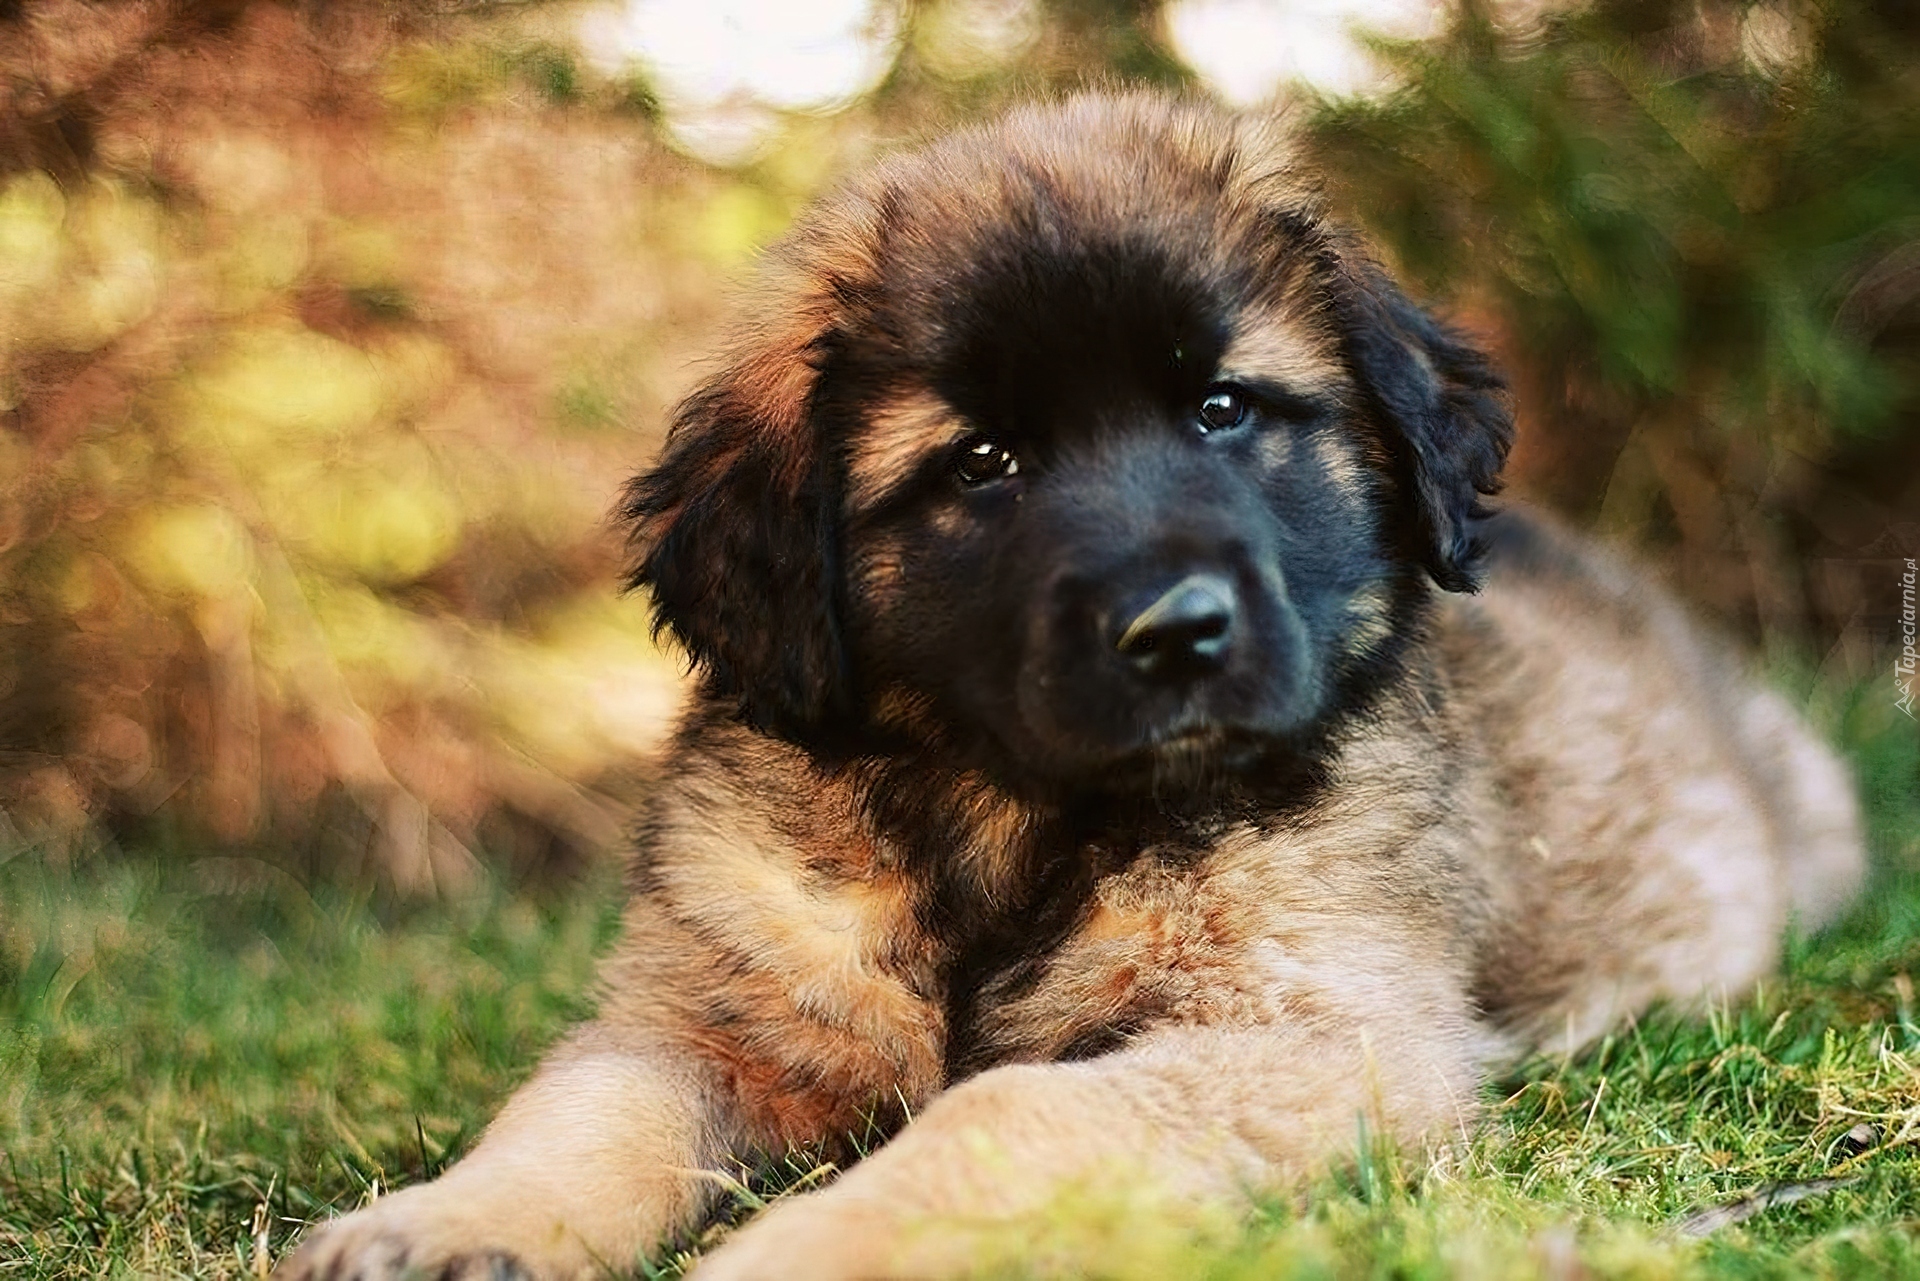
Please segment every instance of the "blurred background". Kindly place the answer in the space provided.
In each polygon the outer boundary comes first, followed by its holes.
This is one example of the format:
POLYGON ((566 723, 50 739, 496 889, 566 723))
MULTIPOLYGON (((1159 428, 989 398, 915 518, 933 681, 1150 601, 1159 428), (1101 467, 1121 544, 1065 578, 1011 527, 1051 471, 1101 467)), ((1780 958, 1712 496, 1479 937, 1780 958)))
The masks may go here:
POLYGON ((1903 557, 1920 556, 1920 9, 1907 0, 1610 0, 1592 5, 1314 0, 648 0, 600 4, 423 0, 0 0, 0 852, 174 848, 420 896, 454 892, 488 868, 514 882, 564 875, 614 849, 677 698, 681 663, 649 642, 643 602, 618 597, 619 537, 606 520, 621 481, 651 455, 671 405, 698 377, 755 254, 807 200, 880 152, 1020 99, 1088 84, 1153 83, 1292 112, 1340 212, 1422 294, 1497 350, 1514 380, 1522 422, 1511 487, 1637 547, 1722 626, 1814 681, 1878 684, 1892 718, 1903 557))

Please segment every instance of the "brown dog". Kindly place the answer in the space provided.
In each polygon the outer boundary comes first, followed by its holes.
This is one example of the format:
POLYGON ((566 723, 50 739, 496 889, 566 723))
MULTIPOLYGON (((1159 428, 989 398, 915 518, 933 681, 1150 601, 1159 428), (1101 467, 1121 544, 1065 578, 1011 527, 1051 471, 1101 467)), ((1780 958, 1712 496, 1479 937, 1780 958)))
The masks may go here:
POLYGON ((918 1276, 965 1269, 969 1229, 1041 1207, 1063 1190, 1146 1180, 1160 1196, 1226 1201, 1307 1177, 1352 1148, 1359 1124, 1415 1150, 1469 1125, 1487 1066, 1531 1046, 1577 1046, 1648 1003, 1739 991, 1775 964, 1782 927, 1825 923, 1856 889, 1864 865, 1848 777, 1778 698, 1750 684, 1656 591, 1535 519, 1482 511, 1512 434, 1498 381, 1481 356, 1413 305, 1321 216, 1277 139, 1259 125, 1160 99, 1092 97, 1036 108, 892 161, 809 216, 776 254, 758 316, 723 371, 683 406, 661 462, 628 495, 641 583, 703 674, 639 839, 623 941, 606 965, 601 1015, 556 1050, 462 1163, 323 1230, 284 1270, 293 1277, 584 1275, 624 1267, 699 1221, 736 1157, 834 1141, 878 1114, 911 1124, 828 1189, 781 1202, 703 1263, 701 1277, 918 1276))

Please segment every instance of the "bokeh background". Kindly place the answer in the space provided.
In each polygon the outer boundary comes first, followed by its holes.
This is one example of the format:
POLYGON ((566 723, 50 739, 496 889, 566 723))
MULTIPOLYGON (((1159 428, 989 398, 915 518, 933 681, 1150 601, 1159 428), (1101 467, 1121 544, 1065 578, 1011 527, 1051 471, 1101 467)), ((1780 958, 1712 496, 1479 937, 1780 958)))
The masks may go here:
POLYGON ((451 893, 483 876, 551 878, 612 851, 676 701, 682 667, 648 639, 643 601, 618 597, 619 536, 606 519, 621 480, 650 456, 672 403, 694 383, 756 254, 807 200, 878 153, 1020 99, 1089 85, 1154 84, 1292 113, 1337 208, 1420 293, 1497 349, 1513 377, 1522 421, 1512 488, 1636 546, 1710 616, 1807 680, 1874 686, 1890 719, 1903 557, 1920 555, 1920 10, 1908 0, 1639 0, 1447 5, 1329 0, 635 0, 627 5, 406 0, 0 0, 0 851, 220 850, 307 878, 342 878, 413 896, 451 893))

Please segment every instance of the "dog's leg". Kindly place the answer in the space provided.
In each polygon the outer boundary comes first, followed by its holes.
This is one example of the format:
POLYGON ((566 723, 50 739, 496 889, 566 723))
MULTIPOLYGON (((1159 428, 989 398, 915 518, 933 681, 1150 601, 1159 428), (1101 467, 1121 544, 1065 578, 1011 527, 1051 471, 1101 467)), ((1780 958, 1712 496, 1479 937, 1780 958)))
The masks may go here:
POLYGON ((1477 1042, 1462 1004, 1423 1020, 1416 1009, 1367 1025, 1310 1024, 1234 1030, 1180 1027, 1151 1034, 1122 1051, 1084 1062, 1002 1066, 951 1089, 889 1145, 821 1192, 777 1203, 707 1260, 695 1273, 700 1281, 758 1278, 903 1278, 959 1275, 978 1263, 983 1240, 1006 1249, 1021 1217, 1043 1209, 1060 1193, 1079 1191, 1092 1198, 1158 1196, 1184 1203, 1242 1203, 1249 1193, 1299 1182, 1353 1151, 1363 1132, 1406 1148, 1463 1135, 1478 1103, 1477 1042))
POLYGON ((549 1056, 533 1078, 514 1095, 474 1150, 441 1178, 397 1193, 324 1228, 279 1270, 285 1281, 385 1281, 390 1278, 567 1278, 624 1274, 642 1253, 697 1220, 710 1204, 728 1135, 713 1091, 693 1064, 634 1043, 604 1025, 587 1025, 549 1056))

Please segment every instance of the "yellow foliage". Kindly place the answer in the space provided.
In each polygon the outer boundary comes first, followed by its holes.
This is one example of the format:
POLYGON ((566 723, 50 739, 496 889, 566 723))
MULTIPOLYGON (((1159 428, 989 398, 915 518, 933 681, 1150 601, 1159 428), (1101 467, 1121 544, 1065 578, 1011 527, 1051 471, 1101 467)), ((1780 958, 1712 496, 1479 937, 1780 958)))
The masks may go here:
POLYGON ((64 254, 63 223, 66 204, 57 184, 45 173, 30 172, 16 176, 0 187, 0 302, 9 301, 8 296, 45 286, 58 271, 64 254))
MULTIPOLYGON (((365 587, 336 580, 309 580, 303 584, 320 633, 330 655, 351 677, 358 676, 353 686, 363 708, 377 716, 391 704, 441 695, 460 679, 463 666, 440 626, 408 611, 394 609, 365 587)), ((297 655, 297 646, 283 652, 297 655)))
POLYGON ((417 442, 382 440, 372 455, 349 468, 328 468, 313 476, 310 483, 288 493, 270 516, 284 536, 300 545, 311 559, 370 584, 412 581, 443 561, 457 546, 463 523, 461 505, 439 480, 417 442))
MULTIPOLYGON (((336 47, 285 6, 254 6, 200 50, 88 31, 115 49, 112 92, 87 99, 91 149, 74 172, 15 171, 0 182, 0 720, 27 728, 21 758, 43 761, 78 819, 165 809, 213 840, 293 839, 352 804, 376 829, 417 800, 440 843, 475 841, 501 806, 584 851, 605 844, 604 799, 581 790, 624 773, 667 724, 680 674, 651 644, 643 602, 617 598, 618 552, 607 518, 623 478, 641 463, 723 305, 716 278, 777 234, 801 193, 714 175, 674 157, 618 94, 587 100, 565 51, 530 40, 396 41, 381 15, 336 47)), ((17 61, 0 40, 0 74, 42 75, 17 61)), ((104 55, 71 69, 82 97, 104 55)), ((0 809, 14 779, 0 767, 0 809)))
POLYGON ((56 330, 64 346, 88 351, 109 341, 145 317, 157 301, 161 284, 159 213, 151 200, 132 196, 114 183, 96 182, 85 197, 68 208, 68 241, 74 252, 76 270, 60 292, 56 330))
POLYGON ((732 183, 715 191, 693 224, 698 252, 716 264, 725 267, 737 266, 750 259, 785 227, 789 215, 779 202, 758 186, 745 183, 732 183))
POLYGON ((263 211, 250 215, 235 227, 223 251, 213 265, 216 274, 215 305, 226 314, 244 314, 260 308, 280 292, 299 281, 312 259, 309 222, 299 214, 263 211))
POLYGON ((229 447, 267 463, 289 445, 309 436, 347 436, 363 432, 380 422, 387 404, 386 387, 376 360, 368 353, 305 329, 279 325, 236 331, 210 365, 189 376, 184 383, 193 403, 189 412, 229 447))
POLYGON ((320 253, 321 265, 328 277, 350 288, 363 288, 388 284, 403 277, 404 249, 396 229, 354 220, 332 219, 325 224, 320 253))
POLYGON ((243 524, 224 508, 207 502, 156 508, 144 514, 135 524, 129 555, 130 565, 147 587, 165 594, 212 600, 229 596, 249 586, 254 570, 254 540, 243 524))

